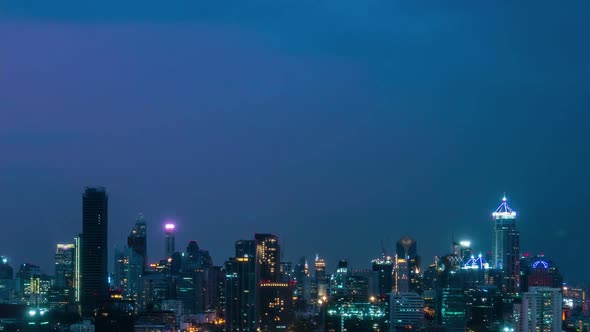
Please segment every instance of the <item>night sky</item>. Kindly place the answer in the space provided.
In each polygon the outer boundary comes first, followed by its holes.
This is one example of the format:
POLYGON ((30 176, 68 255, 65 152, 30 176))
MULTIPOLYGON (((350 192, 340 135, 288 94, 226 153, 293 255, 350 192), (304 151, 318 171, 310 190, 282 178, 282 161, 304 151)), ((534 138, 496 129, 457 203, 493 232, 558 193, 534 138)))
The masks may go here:
POLYGON ((590 226, 590 164, 588 131, 590 120, 590 4, 587 0, 555 1, 243 0, 159 2, 151 1, 0 1, 0 250, 17 263, 32 261, 53 275, 53 253, 57 242, 69 241, 81 231, 81 195, 85 185, 105 185, 109 193, 109 252, 123 245, 139 211, 148 218, 150 261, 164 255, 163 224, 167 217, 178 221, 177 249, 194 239, 220 264, 234 253, 233 241, 264 231, 279 235, 288 261, 306 255, 311 262, 316 252, 327 258, 330 272, 339 258, 349 258, 353 267, 364 268, 381 252, 381 240, 391 252, 396 240, 407 234, 415 238, 425 266, 437 255, 449 253, 451 239, 471 238, 475 250, 491 250, 491 214, 506 191, 510 205, 520 213, 518 224, 523 252, 542 252, 556 261, 568 280, 586 280, 590 266, 584 263, 590 226))

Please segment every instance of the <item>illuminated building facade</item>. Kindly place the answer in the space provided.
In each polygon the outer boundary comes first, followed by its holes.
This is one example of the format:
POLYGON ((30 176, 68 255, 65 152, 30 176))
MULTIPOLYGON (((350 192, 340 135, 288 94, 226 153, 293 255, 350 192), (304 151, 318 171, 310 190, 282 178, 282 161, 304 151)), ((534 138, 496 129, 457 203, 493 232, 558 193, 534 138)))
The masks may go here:
POLYGON ((550 260, 541 255, 525 257, 520 260, 520 288, 521 292, 527 292, 531 286, 557 288, 561 287, 563 283, 563 279, 558 270, 557 266, 550 260))
POLYGON ((293 305, 293 283, 271 282, 261 281, 259 288, 259 305, 260 329, 263 331, 274 331, 287 330, 292 323, 293 319, 293 313, 292 309, 293 305))
POLYGON ((415 293, 400 293, 396 294, 392 293, 391 296, 390 307, 391 315, 390 320, 391 332, 414 330, 420 330, 424 319, 424 301, 422 297, 415 293))
POLYGON ((520 252, 519 233, 516 228, 516 221, 517 213, 507 203, 506 197, 503 197, 502 202, 493 213, 493 238, 492 261, 492 266, 497 269, 503 272, 503 281, 502 285, 505 292, 514 293, 518 291, 519 280, 520 252))
POLYGON ((89 188, 85 190, 83 197, 83 211, 81 273, 81 292, 80 296, 81 304, 81 309, 83 317, 92 317, 94 309, 97 307, 97 303, 103 302, 108 296, 108 251, 108 197, 105 188, 101 187, 89 188))
POLYGON ((164 227, 165 233, 165 257, 168 258, 172 257, 175 251, 175 234, 174 234, 176 226, 174 223, 170 222, 166 223, 164 227))
POLYGON ((359 303, 353 303, 347 302, 343 303, 329 302, 326 309, 326 331, 342 332, 347 331, 386 331, 387 323, 390 317, 390 313, 385 302, 367 303, 369 302, 359 303))
POLYGON ((280 247, 277 236, 270 234, 259 234, 255 234, 256 248, 256 258, 259 270, 259 277, 261 281, 279 281, 280 270, 279 266, 280 262, 280 247))
POLYGON ((403 259, 406 261, 408 268, 408 273, 409 291, 414 292, 421 293, 421 262, 420 257, 417 253, 417 241, 408 236, 403 236, 396 244, 396 253, 398 259, 403 259))
POLYGON ((0 256, 0 303, 9 303, 12 299, 14 295, 14 281, 13 277, 14 277, 13 269, 6 257, 0 256))
POLYGON ((395 282, 396 280, 395 287, 396 293, 406 293, 410 292, 410 283, 409 268, 407 260, 398 258, 396 261, 395 276, 395 282))
POLYGON ((73 244, 57 244, 55 256, 55 270, 54 283, 51 290, 52 293, 51 300, 53 306, 64 305, 75 301, 76 255, 76 245, 72 243, 73 244))
POLYGON ((562 331, 562 292, 561 288, 540 287, 529 287, 529 291, 522 294, 521 303, 515 303, 513 308, 514 326, 516 332, 527 332, 531 331, 546 332, 562 331))
POLYGON ((336 272, 331 276, 330 285, 330 296, 336 298, 345 297, 348 293, 348 279, 349 275, 348 262, 345 260, 340 260, 337 267, 336 272))
POLYGON ((372 270, 377 273, 378 277, 377 287, 378 291, 378 296, 383 299, 387 298, 391 293, 393 289, 394 279, 394 262, 392 257, 384 255, 380 258, 372 260, 372 270))

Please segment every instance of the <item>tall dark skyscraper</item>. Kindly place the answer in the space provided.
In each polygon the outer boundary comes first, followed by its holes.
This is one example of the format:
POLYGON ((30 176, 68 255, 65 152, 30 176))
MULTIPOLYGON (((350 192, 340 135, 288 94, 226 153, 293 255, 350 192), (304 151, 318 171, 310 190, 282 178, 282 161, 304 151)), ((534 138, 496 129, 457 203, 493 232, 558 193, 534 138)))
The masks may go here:
POLYGON ((98 303, 107 299, 108 293, 108 251, 107 253, 108 243, 107 239, 108 233, 108 197, 105 188, 101 187, 87 187, 83 195, 83 220, 82 243, 81 272, 81 309, 83 317, 90 317, 98 303))
POLYGON ((143 261, 143 267, 144 269, 148 266, 147 255, 147 227, 145 219, 143 214, 139 214, 134 227, 128 237, 128 247, 136 254, 142 257, 143 261))
POLYGON ((256 270, 256 241, 246 240, 241 240, 236 242, 235 246, 236 250, 236 257, 230 259, 225 263, 226 275, 226 287, 225 291, 226 309, 226 331, 230 332, 237 331, 256 331, 257 325, 257 300, 258 280, 256 270))
POLYGON ((494 268, 502 271, 503 275, 502 286, 505 292, 513 293, 518 290, 520 268, 520 256, 519 233, 516 228, 516 218, 517 214, 507 203, 506 197, 503 197, 502 202, 492 215, 494 224, 493 229, 493 235, 492 264, 494 268))

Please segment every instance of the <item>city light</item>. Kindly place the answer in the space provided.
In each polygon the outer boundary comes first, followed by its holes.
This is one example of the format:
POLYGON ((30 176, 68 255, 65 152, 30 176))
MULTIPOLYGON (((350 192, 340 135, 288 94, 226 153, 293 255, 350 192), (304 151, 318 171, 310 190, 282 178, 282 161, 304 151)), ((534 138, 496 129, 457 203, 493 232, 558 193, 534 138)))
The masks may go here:
POLYGON ((165 229, 167 230, 171 230, 170 231, 175 229, 175 224, 171 223, 166 223, 165 225, 165 229))

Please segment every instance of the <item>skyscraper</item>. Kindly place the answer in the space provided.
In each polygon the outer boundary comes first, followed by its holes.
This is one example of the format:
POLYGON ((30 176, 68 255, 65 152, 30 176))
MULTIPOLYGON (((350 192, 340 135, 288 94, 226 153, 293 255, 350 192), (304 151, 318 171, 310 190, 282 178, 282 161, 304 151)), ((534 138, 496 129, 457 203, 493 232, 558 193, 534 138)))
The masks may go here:
POLYGON ((562 321, 561 317, 562 311, 562 291, 560 288, 538 287, 530 287, 528 292, 522 293, 522 302, 514 304, 514 312, 513 314, 515 331, 520 332, 536 331, 543 332, 553 332, 562 330, 562 321))
POLYGON ((409 291, 414 292, 421 293, 420 285, 421 265, 420 257, 417 253, 417 241, 408 236, 403 236, 396 244, 396 250, 397 258, 406 260, 408 269, 408 275, 409 291))
POLYGON ((175 224, 169 222, 164 225, 165 231, 165 257, 170 259, 175 251, 175 237, 174 232, 175 228, 175 224))
POLYGON ((387 257, 384 252, 383 257, 372 260, 372 270, 378 274, 377 289, 378 287, 378 294, 381 299, 385 299, 392 292, 393 288, 394 274, 393 275, 394 263, 392 257, 388 256, 387 257))
POLYGON ((81 309, 83 317, 90 317, 98 303, 107 299, 108 291, 108 251, 107 253, 108 243, 107 239, 108 233, 108 197, 105 188, 101 187, 87 187, 83 195, 83 219, 81 273, 81 309))
POLYGON ((75 253, 75 244, 57 244, 57 247, 55 255, 55 286, 64 288, 73 289, 74 285, 75 253))
POLYGON ((516 218, 517 214, 507 203, 506 197, 503 197, 502 202, 492 214, 494 223, 493 230, 493 238, 492 263, 493 267, 501 271, 503 275, 502 286, 503 290, 509 293, 513 293, 518 290, 519 278, 519 261, 520 257, 519 234, 516 228, 516 218))
POLYGON ((390 322, 390 332, 401 331, 419 330, 421 328, 421 324, 424 319, 424 301, 422 297, 415 293, 401 293, 397 294, 391 294, 390 309, 391 313, 390 322))
POLYGON ((127 245, 137 255, 141 256, 143 263, 143 270, 148 266, 147 253, 147 228, 146 221, 143 214, 139 214, 136 220, 136 223, 128 237, 127 245))
POLYGON ((55 276, 54 283, 52 287, 52 302, 63 304, 74 302, 75 278, 76 246, 72 243, 70 244, 57 244, 55 256, 55 276))
POLYGON ((277 236, 270 234, 255 234, 255 238, 257 249, 257 263, 259 266, 260 276, 260 280, 265 281, 278 281, 280 273, 279 262, 280 264, 280 248, 277 236))
POLYGON ((226 273, 226 287, 225 291, 226 309, 226 331, 230 332, 237 331, 255 331, 257 327, 257 298, 258 280, 256 274, 256 241, 244 240, 236 241, 236 257, 230 259, 225 263, 226 273))

